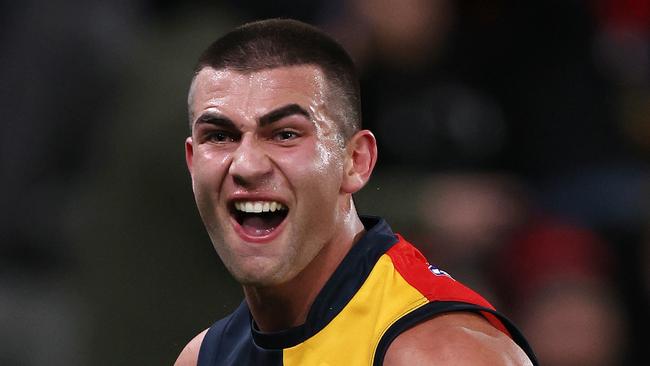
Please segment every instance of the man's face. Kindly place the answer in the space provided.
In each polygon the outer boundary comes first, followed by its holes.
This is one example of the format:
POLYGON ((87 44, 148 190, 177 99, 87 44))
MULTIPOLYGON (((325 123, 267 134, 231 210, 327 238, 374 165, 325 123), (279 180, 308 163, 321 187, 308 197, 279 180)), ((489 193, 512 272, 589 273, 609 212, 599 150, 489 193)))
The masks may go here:
POLYGON ((193 85, 190 109, 193 120, 192 136, 186 142, 186 155, 192 178, 194 194, 200 214, 218 254, 234 277, 243 284, 265 286, 283 283, 293 278, 308 265, 321 250, 335 239, 341 218, 340 208, 347 197, 341 190, 346 152, 337 123, 331 119, 333 106, 328 103, 326 80, 319 67, 302 65, 263 70, 249 73, 205 68, 197 75, 193 85))

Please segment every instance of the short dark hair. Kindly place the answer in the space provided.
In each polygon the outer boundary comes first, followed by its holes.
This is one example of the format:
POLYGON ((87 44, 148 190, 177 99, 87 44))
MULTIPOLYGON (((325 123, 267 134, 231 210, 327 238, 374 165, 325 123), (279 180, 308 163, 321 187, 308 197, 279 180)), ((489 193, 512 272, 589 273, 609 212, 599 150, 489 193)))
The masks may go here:
POLYGON ((359 83, 356 69, 351 58, 341 45, 316 27, 292 19, 268 19, 245 24, 233 30, 216 40, 202 53, 194 70, 194 76, 207 66, 217 70, 228 69, 245 73, 286 66, 305 65, 316 65, 324 74, 333 93, 337 93, 343 102, 339 123, 342 134, 346 140, 361 128, 361 112, 359 83))

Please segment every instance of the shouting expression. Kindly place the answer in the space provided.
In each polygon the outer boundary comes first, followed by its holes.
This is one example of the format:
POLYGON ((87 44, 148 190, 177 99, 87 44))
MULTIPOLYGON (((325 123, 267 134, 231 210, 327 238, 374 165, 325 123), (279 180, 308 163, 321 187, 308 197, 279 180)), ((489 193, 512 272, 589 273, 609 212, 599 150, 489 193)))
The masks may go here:
POLYGON ((227 69, 218 71, 207 66, 197 74, 190 92, 190 113, 192 120, 192 136, 186 140, 186 156, 198 209, 215 248, 228 269, 240 283, 255 286, 271 286, 289 281, 309 265, 327 245, 336 245, 337 229, 345 218, 341 211, 349 202, 349 194, 342 187, 345 167, 349 159, 339 125, 334 119, 337 103, 327 96, 331 91, 321 69, 310 64, 275 68, 243 73, 227 69))

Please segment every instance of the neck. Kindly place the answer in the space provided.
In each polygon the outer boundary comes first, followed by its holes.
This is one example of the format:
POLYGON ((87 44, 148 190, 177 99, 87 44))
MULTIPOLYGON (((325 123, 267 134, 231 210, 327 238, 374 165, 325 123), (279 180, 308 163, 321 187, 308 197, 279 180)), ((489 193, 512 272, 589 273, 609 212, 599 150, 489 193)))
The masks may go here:
POLYGON ((364 232, 364 227, 353 207, 339 225, 342 230, 330 240, 313 260, 296 277, 282 284, 267 287, 251 286, 244 286, 244 293, 251 313, 260 330, 270 332, 286 329, 304 324, 312 304, 320 291, 350 249, 360 238, 364 232))

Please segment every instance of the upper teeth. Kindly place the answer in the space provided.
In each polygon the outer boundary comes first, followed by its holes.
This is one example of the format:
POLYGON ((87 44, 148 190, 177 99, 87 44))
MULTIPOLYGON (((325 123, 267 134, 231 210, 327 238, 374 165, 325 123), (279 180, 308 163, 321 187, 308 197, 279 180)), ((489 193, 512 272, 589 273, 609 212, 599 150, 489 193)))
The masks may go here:
POLYGON ((235 209, 243 212, 250 213, 273 212, 281 210, 285 210, 286 208, 283 204, 273 201, 247 201, 245 202, 241 201, 239 202, 235 202, 234 205, 235 209))

